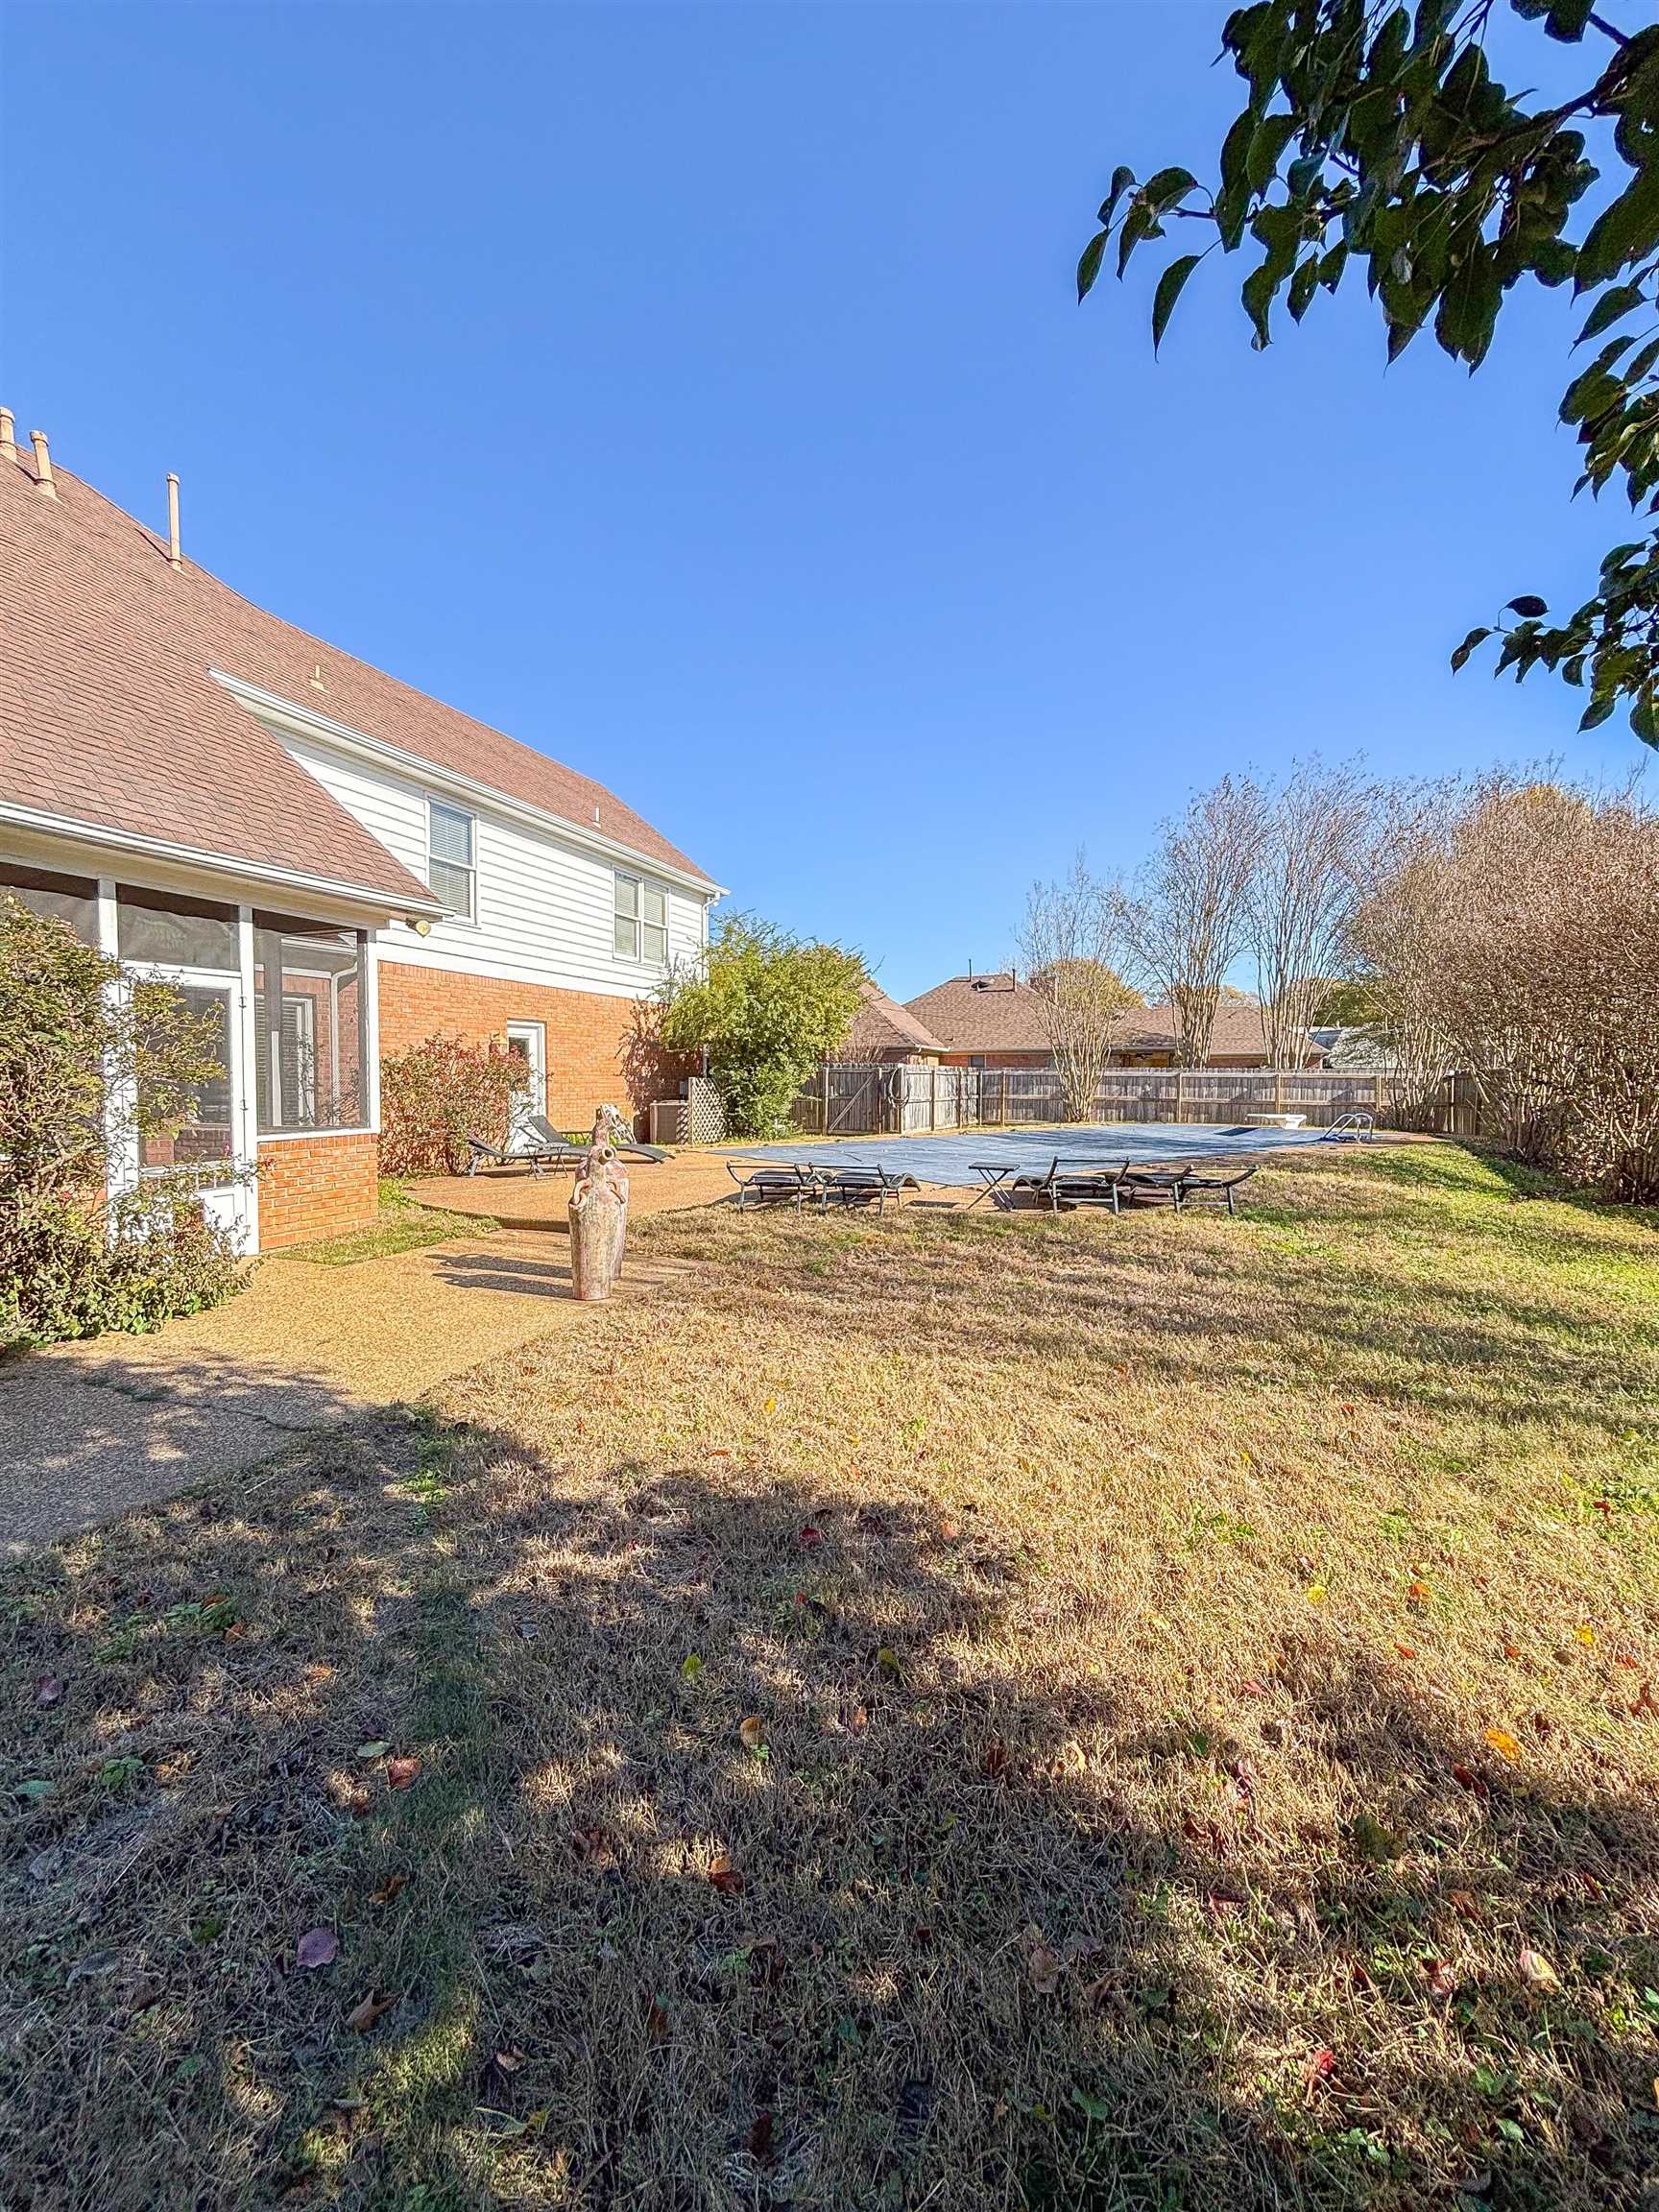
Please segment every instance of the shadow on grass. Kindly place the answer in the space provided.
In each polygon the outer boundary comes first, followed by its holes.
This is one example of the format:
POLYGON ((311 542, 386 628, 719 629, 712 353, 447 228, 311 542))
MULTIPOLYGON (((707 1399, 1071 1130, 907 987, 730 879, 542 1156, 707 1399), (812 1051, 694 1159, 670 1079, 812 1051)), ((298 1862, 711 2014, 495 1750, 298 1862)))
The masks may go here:
POLYGON ((568 1471, 503 1432, 389 1419, 290 1460, 256 1512, 185 1500, 3 1579, 9 1710, 0 2055, 0 2160, 21 2203, 109 2208, 189 2203, 836 2207, 1414 2205, 1632 2206, 1656 2138, 1640 2118, 1652 2052, 1601 2034, 1609 1991, 1627 2008, 1659 1978, 1650 1906, 1659 1859, 1652 1811, 1603 1791, 1592 1767, 1570 1800, 1532 1794, 1392 1672, 1329 1643, 1290 1640, 1268 1661, 1247 1735, 1172 1709, 1152 1727, 1125 1674, 1055 1672, 1023 1558, 905 1503, 784 1482, 760 1468, 568 1471), (1340 1774, 1340 1805, 1291 1834, 1261 1822, 1262 1771, 1289 1739, 1317 1748, 1340 1774), (331 1964, 302 1968, 298 1939, 321 1928, 339 1944, 331 1964), (1528 1946, 1555 1961, 1557 1988, 1525 1975, 1528 1946))

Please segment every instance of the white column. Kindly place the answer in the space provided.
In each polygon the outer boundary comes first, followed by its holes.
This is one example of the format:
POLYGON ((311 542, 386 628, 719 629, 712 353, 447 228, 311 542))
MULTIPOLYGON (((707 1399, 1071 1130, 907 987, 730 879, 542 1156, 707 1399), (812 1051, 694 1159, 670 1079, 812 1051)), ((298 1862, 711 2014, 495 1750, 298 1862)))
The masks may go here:
POLYGON ((362 988, 365 994, 365 1050, 368 1064, 365 1072, 365 1106, 367 1127, 378 1133, 380 1126, 379 1031, 378 1005, 378 969, 375 931, 368 930, 362 934, 362 988))
MULTIPOLYGON (((108 1166, 107 1199, 110 1201, 138 1184, 139 1145, 134 1121, 136 1099, 132 1079, 111 1064, 107 1070, 105 1110, 106 1147, 108 1166)), ((98 878, 98 949, 110 959, 118 958, 118 928, 116 888, 113 878, 98 878)), ((127 987, 124 979, 113 980, 105 986, 106 998, 113 1006, 118 1004, 127 987)))
MULTIPOLYGON (((240 903, 237 909, 237 937, 239 980, 235 1015, 238 1026, 239 1077, 232 1108, 237 1164, 251 1173, 256 1168, 259 1110, 257 1041, 259 1014, 254 982, 254 936, 252 906, 240 903)), ((246 1251, 252 1254, 258 1251, 258 1211, 256 1184, 245 1191, 246 1251)))

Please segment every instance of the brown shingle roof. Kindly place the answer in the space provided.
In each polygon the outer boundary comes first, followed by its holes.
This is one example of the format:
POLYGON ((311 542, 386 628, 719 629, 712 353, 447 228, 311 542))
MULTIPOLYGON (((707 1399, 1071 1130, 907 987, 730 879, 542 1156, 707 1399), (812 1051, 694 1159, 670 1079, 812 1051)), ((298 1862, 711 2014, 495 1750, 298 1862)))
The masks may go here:
POLYGON ((861 987, 864 999, 842 1050, 848 1058, 893 1053, 940 1053, 947 1048, 910 1011, 893 1000, 868 978, 861 987))
POLYGON ((1038 995, 1029 986, 1006 974, 992 976, 956 976, 906 1003, 907 1009, 940 1041, 945 1050, 979 1053, 1009 1051, 1048 1051, 1050 1043, 1043 1022, 1038 995))
MULTIPOLYGON (((907 1003, 909 1012, 926 1024, 948 1051, 980 1053, 1049 1050, 1049 1040, 1043 1022, 1040 997, 1030 986, 1005 974, 983 977, 956 976, 907 1003)), ((1210 1055, 1212 1062, 1263 1057, 1267 1046, 1261 1007, 1253 998, 1223 996, 1217 1007, 1210 1055)), ((1114 1024, 1113 1050, 1121 1053, 1173 1051, 1177 1026, 1173 1008, 1162 1004, 1126 1010, 1114 1024)))
POLYGON ((218 857, 320 876, 402 899, 430 896, 208 673, 214 667, 371 737, 571 822, 598 831, 641 856, 700 876, 693 863, 601 785, 259 610, 189 561, 176 573, 156 537, 72 473, 55 466, 58 500, 45 498, 23 462, 0 465, 0 599, 7 611, 7 646, 0 662, 0 800, 103 828, 188 846, 218 857))

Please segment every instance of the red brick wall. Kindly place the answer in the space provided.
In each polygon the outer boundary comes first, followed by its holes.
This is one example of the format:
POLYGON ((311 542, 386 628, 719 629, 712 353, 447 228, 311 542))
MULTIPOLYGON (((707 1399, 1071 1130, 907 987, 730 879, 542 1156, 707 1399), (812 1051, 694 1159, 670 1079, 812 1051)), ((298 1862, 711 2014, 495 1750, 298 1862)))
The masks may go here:
POLYGON ((953 1066, 970 1066, 978 1058, 988 1070, 1014 1069, 1048 1069, 1054 1064, 1051 1052, 1043 1050, 989 1052, 980 1056, 969 1051, 951 1051, 943 1055, 943 1064, 953 1066))
POLYGON ((474 1043, 505 1038, 508 1022, 541 1022, 545 1030, 548 1118, 556 1127, 575 1130, 590 1123, 599 1105, 612 1102, 638 1117, 653 1099, 677 1095, 681 1077, 695 1066, 651 1047, 643 1033, 643 1011, 637 1000, 457 974, 402 962, 379 962, 380 1051, 394 1056, 436 1034, 458 1034, 474 1043))
POLYGON ((320 1134, 259 1142, 257 1190, 260 1250, 264 1251, 305 1243, 369 1225, 377 1215, 378 1138, 369 1134, 320 1134))

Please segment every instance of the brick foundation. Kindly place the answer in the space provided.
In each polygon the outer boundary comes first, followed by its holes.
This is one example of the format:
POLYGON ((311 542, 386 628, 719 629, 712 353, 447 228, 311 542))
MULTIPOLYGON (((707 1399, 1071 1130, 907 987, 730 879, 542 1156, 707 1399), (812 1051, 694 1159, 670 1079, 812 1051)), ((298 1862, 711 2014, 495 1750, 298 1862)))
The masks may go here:
POLYGON ((636 1000, 459 974, 403 962, 379 962, 379 1036, 381 1056, 395 1055, 436 1035, 459 1035, 472 1043, 505 1039, 509 1022, 540 1022, 546 1032, 547 1116, 556 1127, 574 1130, 590 1124, 598 1106, 613 1102, 638 1118, 653 1099, 677 1095, 682 1077, 695 1066, 650 1046, 644 1025, 648 1010, 636 1000))
POLYGON ((269 1251, 301 1244, 370 1225, 378 1213, 378 1138, 369 1134, 320 1134, 259 1142, 257 1190, 260 1250, 269 1251))

